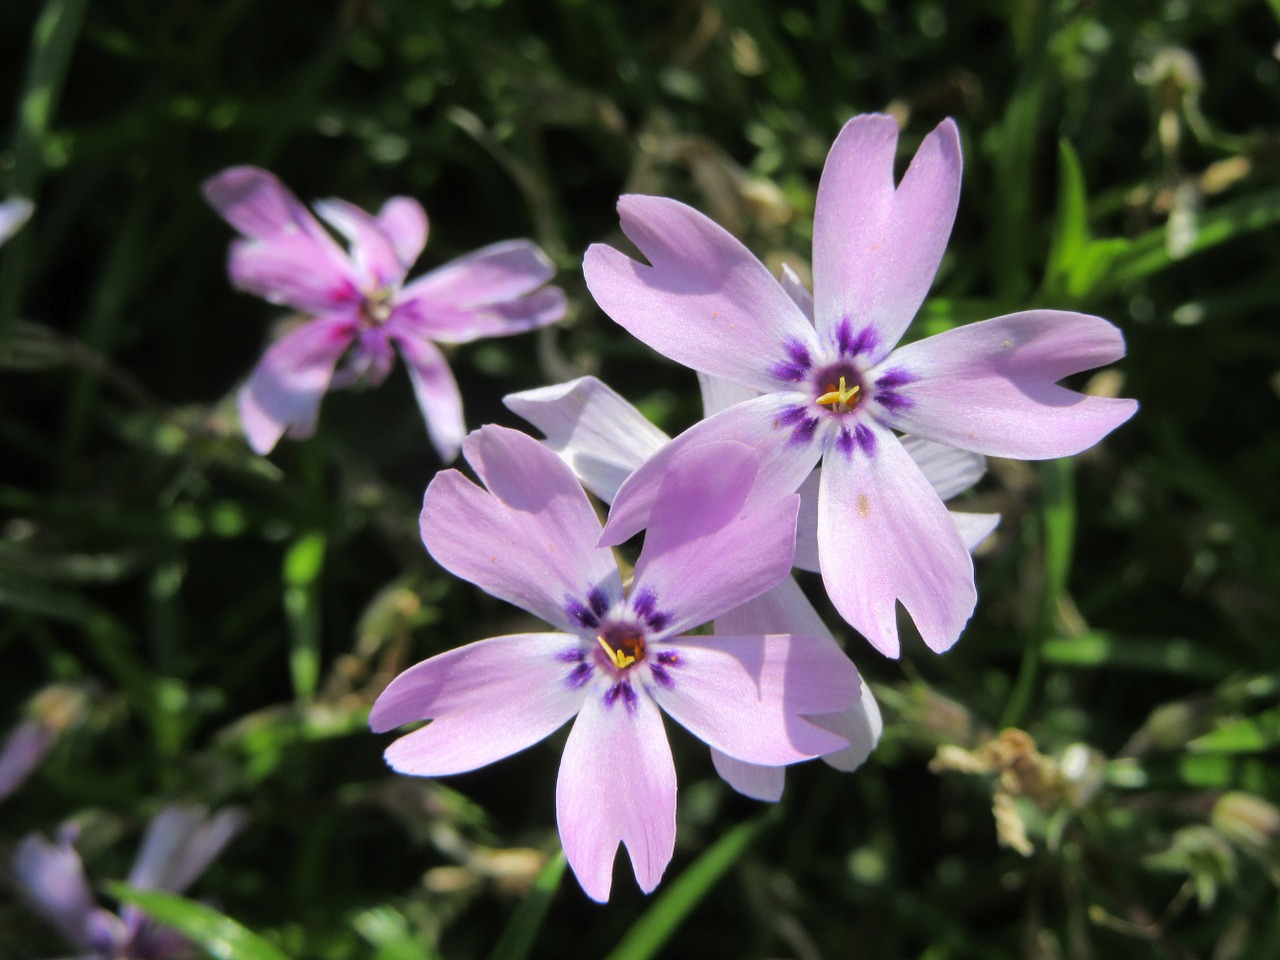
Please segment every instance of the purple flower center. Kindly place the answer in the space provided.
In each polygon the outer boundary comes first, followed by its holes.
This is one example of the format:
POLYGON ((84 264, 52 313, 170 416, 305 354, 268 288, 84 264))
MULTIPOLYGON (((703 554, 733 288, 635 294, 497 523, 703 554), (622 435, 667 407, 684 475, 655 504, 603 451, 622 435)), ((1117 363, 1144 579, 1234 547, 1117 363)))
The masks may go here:
POLYGON ((643 661, 646 655, 646 646, 643 636, 633 625, 613 624, 604 628, 596 638, 597 643, 611 664, 618 670, 624 670, 643 661))
POLYGON ((815 391, 815 403, 832 413, 839 415, 844 415, 854 411, 865 395, 865 390, 861 372, 853 363, 842 360, 817 370, 810 381, 815 391))
POLYGON ((362 300, 359 310, 360 318, 363 325, 367 327, 375 327, 380 326, 389 320, 394 310, 393 291, 387 288, 381 288, 368 295, 362 300))

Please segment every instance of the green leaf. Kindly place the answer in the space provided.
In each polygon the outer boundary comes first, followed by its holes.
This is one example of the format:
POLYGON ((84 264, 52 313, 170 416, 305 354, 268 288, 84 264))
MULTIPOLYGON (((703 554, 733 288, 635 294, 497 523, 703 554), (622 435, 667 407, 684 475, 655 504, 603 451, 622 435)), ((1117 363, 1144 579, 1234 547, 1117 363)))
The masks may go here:
POLYGON ((291 631, 290 667, 295 693, 300 701, 308 702, 313 698, 319 683, 321 654, 320 578, 323 571, 327 541, 324 532, 313 530, 302 535, 289 549, 282 564, 285 583, 284 604, 291 631))
POLYGON ((654 957, 698 904, 767 827, 780 816, 778 807, 774 807, 769 813, 733 828, 704 853, 682 874, 659 894, 652 905, 630 929, 606 960, 645 960, 654 957))
POLYGON ((1274 189, 1235 200, 1199 214, 1195 235, 1177 257, 1169 252, 1167 226, 1157 227, 1132 240, 1124 253, 1115 256, 1101 289, 1095 292, 1101 294, 1158 273, 1189 256, 1225 242, 1265 228, 1280 222, 1280 189, 1274 189))
POLYGON ((1189 749, 1203 753, 1255 753, 1270 750, 1280 743, 1280 706, 1251 717, 1231 721, 1211 732, 1195 739, 1189 745, 1189 749))
POLYGON ((157 890, 140 890, 119 882, 107 884, 109 892, 123 902, 134 904, 158 922, 177 930, 217 960, 290 960, 287 956, 269 942, 210 906, 179 895, 157 890))
POLYGON ((1203 648, 1201 644, 1186 638, 1143 638, 1119 637, 1103 632, 1092 632, 1069 638, 1055 638, 1044 642, 1043 653, 1045 661, 1059 666, 1084 668, 1103 667, 1114 669, 1157 672, 1180 676, 1219 678, 1229 675, 1234 668, 1229 660, 1203 648))
POLYGON ((1059 143, 1059 157, 1057 209, 1046 267, 1046 285, 1052 290, 1065 289, 1067 276, 1089 242, 1086 189, 1078 155, 1069 141, 1062 139, 1059 143))
POLYGON ((565 870, 566 862, 563 852, 559 852, 540 870, 529 892, 515 911, 490 955, 490 960, 523 960, 530 955, 546 917, 552 900, 558 889, 565 870))

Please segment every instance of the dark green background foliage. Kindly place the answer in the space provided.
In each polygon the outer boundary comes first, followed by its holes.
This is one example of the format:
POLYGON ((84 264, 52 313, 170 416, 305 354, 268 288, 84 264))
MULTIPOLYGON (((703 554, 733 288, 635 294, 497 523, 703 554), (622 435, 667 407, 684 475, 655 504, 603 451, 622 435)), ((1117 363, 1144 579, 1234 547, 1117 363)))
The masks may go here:
MULTIPOLYGON (((0 252, 0 729, 14 725, 36 692, 56 683, 75 709, 52 755, 3 809, 0 859, 23 833, 77 818, 91 876, 122 878, 147 817, 169 800, 244 805, 252 823, 193 891, 260 936, 239 955, 344 958, 532 956, 801 957, 1271 958, 1280 955, 1278 798, 1280 514, 1280 257, 1280 3, 1209 0, 1109 3, 1022 0, 612 3, 601 0, 346 0, 320 4, 32 0, 0 8, 0 193, 35 197, 35 219, 0 252), (415 514, 437 463, 402 372, 377 391, 329 396, 318 436, 257 459, 239 436, 232 398, 281 313, 228 287, 223 263, 230 231, 199 199, 200 180, 235 162, 271 167, 304 198, 341 196, 371 208, 397 192, 421 199, 433 220, 424 269, 494 240, 531 235, 553 255, 573 305, 565 324, 541 334, 466 346, 452 355, 472 424, 507 422, 502 394, 595 371, 675 433, 698 415, 693 377, 629 339, 592 305, 578 270, 587 243, 619 240, 613 202, 625 190, 676 196, 713 215, 771 264, 807 265, 816 182, 829 143, 849 115, 888 108, 904 122, 901 161, 944 115, 959 121, 967 166, 952 246, 913 336, 1032 305, 1096 311, 1124 328, 1129 358, 1076 386, 1140 398, 1138 417, 1074 463, 995 463, 969 502, 1005 516, 978 562, 979 610, 955 651, 937 658, 909 633, 902 662, 886 662, 846 629, 842 638, 886 708, 885 741, 854 776, 814 763, 793 771, 776 811, 735 796, 714 775, 704 748, 670 724, 682 786, 677 853, 661 889, 645 899, 620 865, 610 906, 591 905, 555 860, 554 779, 562 736, 491 768, 438 783, 391 776, 364 724, 369 702, 398 669, 435 652, 527 624, 525 616, 443 573, 421 549, 415 514), (1008 838, 1026 830, 1025 854, 997 842, 993 799, 1008 838)), ((0 901, 0 956, 54 956, 64 947, 9 894, 0 901)), ((218 939, 207 910, 159 901, 149 906, 209 945, 218 939)))

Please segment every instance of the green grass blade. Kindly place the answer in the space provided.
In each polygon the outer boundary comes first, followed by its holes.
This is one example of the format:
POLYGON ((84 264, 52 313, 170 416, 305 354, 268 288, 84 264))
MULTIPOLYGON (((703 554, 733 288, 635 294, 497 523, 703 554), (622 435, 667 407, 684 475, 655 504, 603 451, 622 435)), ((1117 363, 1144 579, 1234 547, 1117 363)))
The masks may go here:
POLYGON ((308 702, 314 697, 319 682, 321 650, 320 584, 325 562, 327 539, 323 532, 314 530, 304 534, 291 546, 284 559, 284 603, 291 630, 290 668, 296 697, 301 702, 308 702))
POLYGON ((563 852, 558 852, 539 872, 529 892, 512 915, 490 955, 490 960, 523 960, 530 955, 546 917, 551 903, 560 885, 566 866, 566 861, 563 852))
MULTIPOLYGON (((17 113, 17 121, 13 137, 13 171, 6 190, 0 192, 0 197, 12 193, 35 200, 44 166, 44 143, 50 130, 88 0, 47 0, 33 30, 27 76, 17 113)), ((29 230, 22 231, 6 245, 4 269, 0 271, 0 337, 6 334, 17 312, 26 271, 30 239, 29 230)))
POLYGON ((154 890, 139 890, 122 883, 109 883, 108 891, 123 902, 134 904, 155 920, 180 932, 216 960, 290 960, 287 956, 266 940, 208 905, 171 893, 154 890))
POLYGON ((718 840, 658 896, 653 904, 630 929, 606 960, 647 960, 657 954, 698 904, 777 816, 779 807, 775 807, 769 813, 735 827, 718 840))

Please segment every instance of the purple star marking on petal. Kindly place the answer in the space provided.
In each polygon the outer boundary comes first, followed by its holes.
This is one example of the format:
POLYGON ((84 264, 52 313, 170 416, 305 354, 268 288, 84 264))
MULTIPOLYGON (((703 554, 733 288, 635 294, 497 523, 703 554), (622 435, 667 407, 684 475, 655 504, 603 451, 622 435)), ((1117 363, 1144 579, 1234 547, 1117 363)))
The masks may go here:
POLYGON ((844 357, 851 357, 870 352, 875 349, 878 339, 874 328, 870 325, 866 326, 855 335, 851 319, 845 316, 836 327, 836 340, 839 353, 844 357))
POLYGON ((790 359, 785 362, 780 362, 774 365, 771 371, 774 376, 783 381, 797 383, 802 381, 812 365, 812 359, 808 350, 805 346, 795 339, 788 339, 784 344, 784 349, 790 359))
POLYGON ((609 597, 603 589, 597 586, 592 588, 588 594, 588 602, 593 613, 598 617, 602 617, 608 609, 610 605, 609 597))
POLYGON ((629 714, 635 714, 638 707, 637 695, 629 682, 625 681, 618 681, 607 690, 604 697, 604 703, 606 707, 613 707, 620 698, 623 702, 629 714))
POLYGON ((837 449, 847 458, 851 457, 855 446, 853 435, 847 427, 842 427, 837 438, 836 443, 837 449))
POLYGON ((644 620, 651 630, 660 631, 670 622, 671 617, 669 613, 657 610, 657 596, 652 590, 644 589, 637 594, 632 603, 632 608, 636 614, 644 620))
POLYGON ((674 680, 664 666, 659 663, 653 663, 650 667, 651 674, 657 683, 664 688, 668 690, 674 689, 675 685, 674 680))
POLYGON ((855 426, 854 433, 854 437, 863 453, 869 456, 874 456, 876 448, 876 437, 873 431, 863 423, 860 423, 855 426))
POLYGON ((876 383, 877 388, 890 389, 907 385, 916 381, 916 376, 902 368, 893 368, 878 377, 876 383))
MULTIPOLYGON (((573 622, 584 628, 593 629, 599 627, 599 614, 585 605, 575 597, 566 597, 564 607, 565 612, 573 622)), ((590 594, 588 599, 594 609, 596 604, 590 594)), ((597 592, 593 589, 592 593, 597 592)))
POLYGON ((817 417, 806 416, 797 423, 788 442, 788 446, 799 446, 807 444, 812 441, 816 432, 819 422, 817 417))
POLYGON ((565 685, 571 689, 578 689, 585 685, 594 673, 594 666, 584 660, 575 667, 565 679, 565 685))

